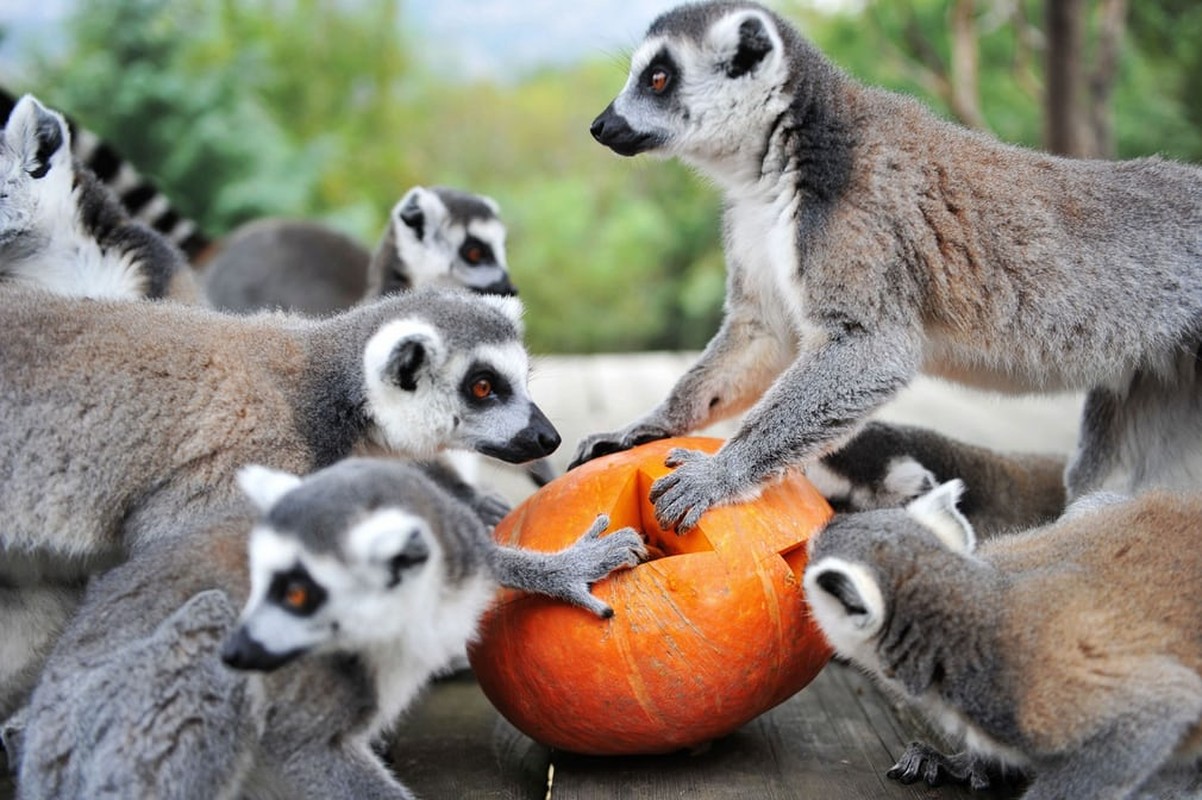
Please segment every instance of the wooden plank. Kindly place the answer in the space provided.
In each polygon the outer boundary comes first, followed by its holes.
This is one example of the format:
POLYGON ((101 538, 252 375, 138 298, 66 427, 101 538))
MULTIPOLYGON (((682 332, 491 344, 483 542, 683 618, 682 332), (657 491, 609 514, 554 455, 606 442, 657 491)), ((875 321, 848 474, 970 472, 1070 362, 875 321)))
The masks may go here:
POLYGON ((755 798, 782 800, 804 797, 868 800, 899 798, 975 798, 979 800, 1001 800, 1019 795, 1016 787, 977 793, 962 787, 929 788, 924 784, 905 786, 884 777, 911 739, 927 737, 894 714, 888 701, 867 679, 845 665, 831 664, 811 685, 794 697, 699 753, 651 757, 594 758, 553 752, 552 800, 598 800, 605 798, 652 800, 686 797, 702 800, 755 798))
POLYGON ((421 799, 454 798, 458 800, 545 800, 550 751, 522 734, 501 718, 485 697, 470 673, 463 673, 435 682, 400 724, 390 741, 388 756, 399 779, 421 799))

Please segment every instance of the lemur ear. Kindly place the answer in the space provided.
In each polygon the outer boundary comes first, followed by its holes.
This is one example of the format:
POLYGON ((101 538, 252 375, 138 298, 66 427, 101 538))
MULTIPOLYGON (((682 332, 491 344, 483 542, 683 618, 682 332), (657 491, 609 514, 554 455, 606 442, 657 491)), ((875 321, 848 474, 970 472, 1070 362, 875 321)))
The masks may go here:
POLYGON ((951 550, 965 554, 973 552, 976 542, 974 529, 957 507, 957 503, 965 488, 962 480, 952 479, 910 502, 906 507, 906 512, 918 522, 930 530, 951 550))
POLYGON ((393 350, 385 367, 385 372, 391 379, 394 384, 407 391, 415 391, 417 387, 417 379, 418 371, 426 360, 426 348, 420 338, 411 338, 397 343, 393 350))
POLYGON ((730 78, 737 78, 756 70, 779 45, 771 30, 771 23, 760 12, 748 11, 741 13, 732 14, 715 25, 713 37, 724 56, 726 75, 730 78))
POLYGON ((237 482, 242 490, 260 512, 267 513, 282 496, 300 484, 302 480, 299 476, 286 472, 259 465, 252 465, 243 466, 236 474, 237 482))
POLYGON ((885 604, 881 590, 872 572, 866 566, 835 557, 826 557, 807 569, 804 578, 805 595, 824 631, 836 646, 847 637, 858 639, 873 635, 880 628, 885 616, 885 604))
POLYGON ((478 197, 490 210, 494 216, 500 216, 500 207, 498 202, 491 197, 483 195, 478 195, 478 197))
POLYGON ((445 350, 440 336, 432 326, 418 319, 403 319, 390 322, 381 328, 369 341, 365 350, 364 359, 366 373, 383 383, 411 393, 417 389, 423 376, 442 363, 445 350))
POLYGON ((26 94, 17 102, 4 129, 5 144, 22 158, 24 170, 35 179, 43 178, 53 168, 70 162, 70 134, 64 118, 56 112, 45 108, 34 96, 26 94))
POLYGON ((519 336, 524 335, 524 306, 521 300, 515 295, 504 295, 488 293, 479 295, 480 300, 496 308, 509 319, 516 326, 519 336))
POLYGON ((421 186, 416 186, 409 190, 394 208, 394 214, 397 220, 410 230, 418 241, 424 241, 427 233, 439 224, 446 215, 446 206, 435 192, 421 186))
POLYGON ((383 508, 356 525, 349 535, 350 550, 363 562, 380 566, 387 571, 387 588, 391 588, 401 583, 406 572, 430 559, 432 534, 426 519, 399 508, 383 508))

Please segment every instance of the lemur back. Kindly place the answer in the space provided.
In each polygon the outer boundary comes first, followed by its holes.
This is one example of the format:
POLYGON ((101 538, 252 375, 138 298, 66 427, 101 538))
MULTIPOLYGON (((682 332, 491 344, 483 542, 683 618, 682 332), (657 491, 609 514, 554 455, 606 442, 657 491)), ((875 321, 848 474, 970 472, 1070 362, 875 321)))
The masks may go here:
MULTIPOLYGON (((182 215, 153 181, 140 173, 108 142, 67 115, 65 119, 68 128, 72 154, 81 165, 95 175, 102 184, 113 192, 131 217, 155 230, 183 252, 188 260, 199 260, 212 243, 195 221, 182 215)), ((20 98, 0 86, 0 123, 7 121, 20 98)))
POLYGON ((300 220, 274 219, 254 221, 233 232, 206 266, 204 276, 205 293, 212 306, 241 314, 264 308, 280 308, 316 315, 347 308, 357 302, 426 286, 463 287, 474 291, 508 295, 517 293, 509 279, 505 253, 505 227, 498 217, 499 209, 492 199, 444 187, 418 187, 411 188, 392 209, 384 232, 374 253, 370 253, 354 240, 322 224, 300 220))
POLYGON ((1013 392, 1089 389, 1079 448, 1066 473, 1070 498, 1100 487, 1122 489, 1145 466, 1154 466, 1162 486, 1193 486, 1202 452, 1193 367, 1182 360, 1198 351, 1202 319, 1202 169, 1155 158, 1120 162, 1067 160, 1008 145, 942 120, 910 98, 862 85, 843 73, 780 16, 752 2, 708 2, 680 6, 658 17, 633 55, 627 85, 592 124, 594 138, 623 156, 645 153, 680 158, 714 180, 726 194, 725 234, 728 276, 725 319, 702 356, 658 408, 622 430, 588 437, 579 445, 573 464, 650 439, 685 434, 747 409, 739 430, 713 457, 682 450, 670 456, 675 469, 652 489, 660 524, 689 528, 708 507, 753 495, 765 482, 831 453, 853 436, 865 419, 921 371, 977 386, 1013 392), (1191 425, 1172 458, 1153 458, 1166 415, 1191 425), (1129 396, 1150 383, 1160 384, 1147 406, 1131 402, 1129 396))
POLYGON ((985 785, 992 767, 1016 768, 1034 777, 1025 797, 1127 798, 1144 795, 1155 784, 1163 796, 1183 796, 1175 780, 1197 789, 1202 783, 1197 764, 1202 748, 1202 601, 1196 592, 1173 590, 1202 583, 1202 551, 1195 546, 1202 529, 1202 495, 1149 492, 1134 498, 1084 498, 1055 524, 974 544, 973 532, 953 506, 959 489, 948 483, 905 508, 837 516, 811 543, 804 588, 815 618, 837 651, 865 669, 967 748, 967 755, 948 757, 922 745, 912 747, 890 774, 903 780, 952 778, 985 785))
POLYGON ((258 520, 244 508, 194 526, 171 543, 156 544, 92 583, 81 611, 57 645, 43 678, 19 724, 18 797, 94 796, 99 787, 118 786, 123 796, 409 797, 371 750, 430 676, 469 639, 497 584, 549 594, 602 614, 609 610, 588 591, 591 583, 635 561, 644 551, 641 538, 629 528, 600 537, 603 521, 560 554, 536 554, 496 546, 484 521, 418 467, 393 460, 349 459, 304 478, 259 467, 242 470, 241 483, 260 510, 258 520), (97 695, 111 698, 102 710, 94 708, 97 695), (225 669, 221 659, 238 667, 266 673, 225 669))
POLYGON ((182 253, 156 231, 130 218, 115 196, 86 167, 72 157, 70 131, 62 116, 45 108, 30 95, 17 102, 0 137, 0 284, 35 284, 65 295, 93 297, 169 299, 192 303, 198 299, 198 289, 182 253))

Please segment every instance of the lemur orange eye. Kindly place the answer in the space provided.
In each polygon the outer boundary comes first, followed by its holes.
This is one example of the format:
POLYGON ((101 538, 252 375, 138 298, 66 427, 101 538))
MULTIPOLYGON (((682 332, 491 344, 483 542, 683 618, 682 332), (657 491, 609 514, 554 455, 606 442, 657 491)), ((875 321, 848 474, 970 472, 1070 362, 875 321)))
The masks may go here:
POLYGON ((659 68, 652 72, 649 79, 649 86, 652 91, 657 94, 661 93, 667 88, 670 78, 669 74, 665 69, 659 68))
POLYGON ((475 381, 471 386, 471 390, 474 397, 482 400, 490 396, 493 392, 493 388, 491 382, 487 379, 482 378, 475 381))
POLYGON ((308 598, 308 591, 304 586, 297 584, 293 584, 288 587, 284 597, 284 604, 295 609, 301 609, 306 605, 308 598))
POLYGON ((477 264, 483 259, 483 252, 481 248, 477 246, 471 246, 465 250, 464 255, 465 260, 472 264, 477 264))

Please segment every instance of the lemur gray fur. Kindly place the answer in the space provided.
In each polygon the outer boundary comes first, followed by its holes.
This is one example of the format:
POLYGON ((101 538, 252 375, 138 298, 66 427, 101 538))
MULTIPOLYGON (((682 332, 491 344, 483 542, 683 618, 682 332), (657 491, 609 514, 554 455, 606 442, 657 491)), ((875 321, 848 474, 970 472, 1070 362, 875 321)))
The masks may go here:
MULTIPOLYGON (((499 206, 490 198, 442 186, 429 187, 416 186, 407 191, 393 208, 380 243, 372 255, 351 238, 317 222, 270 218, 249 223, 228 236, 203 271, 203 284, 207 300, 213 307, 240 314, 271 308, 281 308, 311 315, 323 315, 386 295, 428 286, 462 287, 483 293, 514 295, 518 291, 509 278, 505 247, 506 229, 499 217, 499 206)), ((475 455, 450 451, 445 455, 469 480, 478 480, 479 460, 475 455)), ((555 476, 549 462, 538 459, 523 468, 536 485, 542 486, 555 476)))
POLYGON ((93 173, 71 155, 71 133, 63 117, 27 94, 17 102, 0 136, 0 285, 18 283, 42 285, 60 294, 94 297, 147 298, 195 302, 200 294, 183 253, 153 229, 130 218, 118 199, 93 173))
POLYGON ((499 218, 499 208, 493 199, 445 187, 412 187, 396 204, 373 255, 350 238, 321 224, 301 220, 271 219, 251 222, 229 235, 204 270, 204 289, 210 305, 239 314, 266 308, 281 308, 316 315, 344 309, 359 301, 426 286, 461 286, 475 291, 506 295, 517 294, 508 274, 505 251, 505 227, 499 218))
POLYGON ((15 286, 0 293, 0 381, 6 389, 0 396, 0 514, 0 630, 24 632, 21 637, 5 637, 0 664, 0 717, 11 710, 28 688, 28 678, 73 604, 84 578, 158 540, 174 537, 183 518, 199 518, 236 500, 235 470, 248 462, 302 473, 325 466, 369 444, 387 454, 429 457, 447 447, 475 450, 513 463, 544 457, 560 443, 559 435, 527 393, 528 357, 523 346, 519 300, 444 290, 423 290, 390 297, 320 321, 282 313, 235 317, 185 305, 71 299, 15 286), (40 601, 62 609, 50 622, 30 602, 47 591, 40 601))
POLYGON ((836 651, 866 671, 967 749, 950 758, 922 744, 913 744, 889 774, 904 781, 952 779, 983 787, 995 768, 1017 769, 1032 776, 1024 800, 1198 797, 1202 789, 1202 596, 1189 588, 1202 584, 1202 495, 1150 491, 1130 499, 1104 492, 1084 497, 1051 525, 974 544, 974 532, 955 506, 961 485, 953 480, 902 508, 838 515, 811 541, 803 589, 816 621, 836 651))
POLYGON ((639 534, 628 528, 602 536, 603 517, 571 547, 557 553, 536 553, 496 545, 483 519, 416 467, 395 460, 349 459, 304 478, 261 467, 243 468, 238 479, 261 513, 248 537, 254 516, 230 517, 153 547, 93 582, 79 613, 62 637, 18 726, 18 797, 313 797, 411 797, 373 753, 371 744, 390 728, 431 675, 474 636, 477 622, 499 584, 561 598, 605 617, 613 612, 588 589, 615 569, 631 566, 646 552, 639 534))
POLYGON ((725 233, 728 275, 724 321, 701 357, 658 407, 620 431, 589 436, 578 445, 573 464, 649 440, 683 434, 748 408, 739 430, 712 456, 676 449, 668 459, 677 468, 651 490, 661 524, 689 528, 708 507, 755 494, 764 482, 834 451, 920 371, 976 386, 1012 392, 1089 389, 1077 450, 1066 472, 1070 498, 1099 487, 1125 491, 1131 484, 1196 485, 1202 474, 1202 419, 1194 376, 1202 313, 1202 169, 1158 159, 1111 162, 1063 159, 1016 147, 942 120, 910 98, 859 84, 834 66, 779 15, 751 2, 712 2, 681 6, 658 17, 633 56, 627 86, 591 125, 593 137, 619 154, 677 156, 716 182, 726 194, 725 233))

